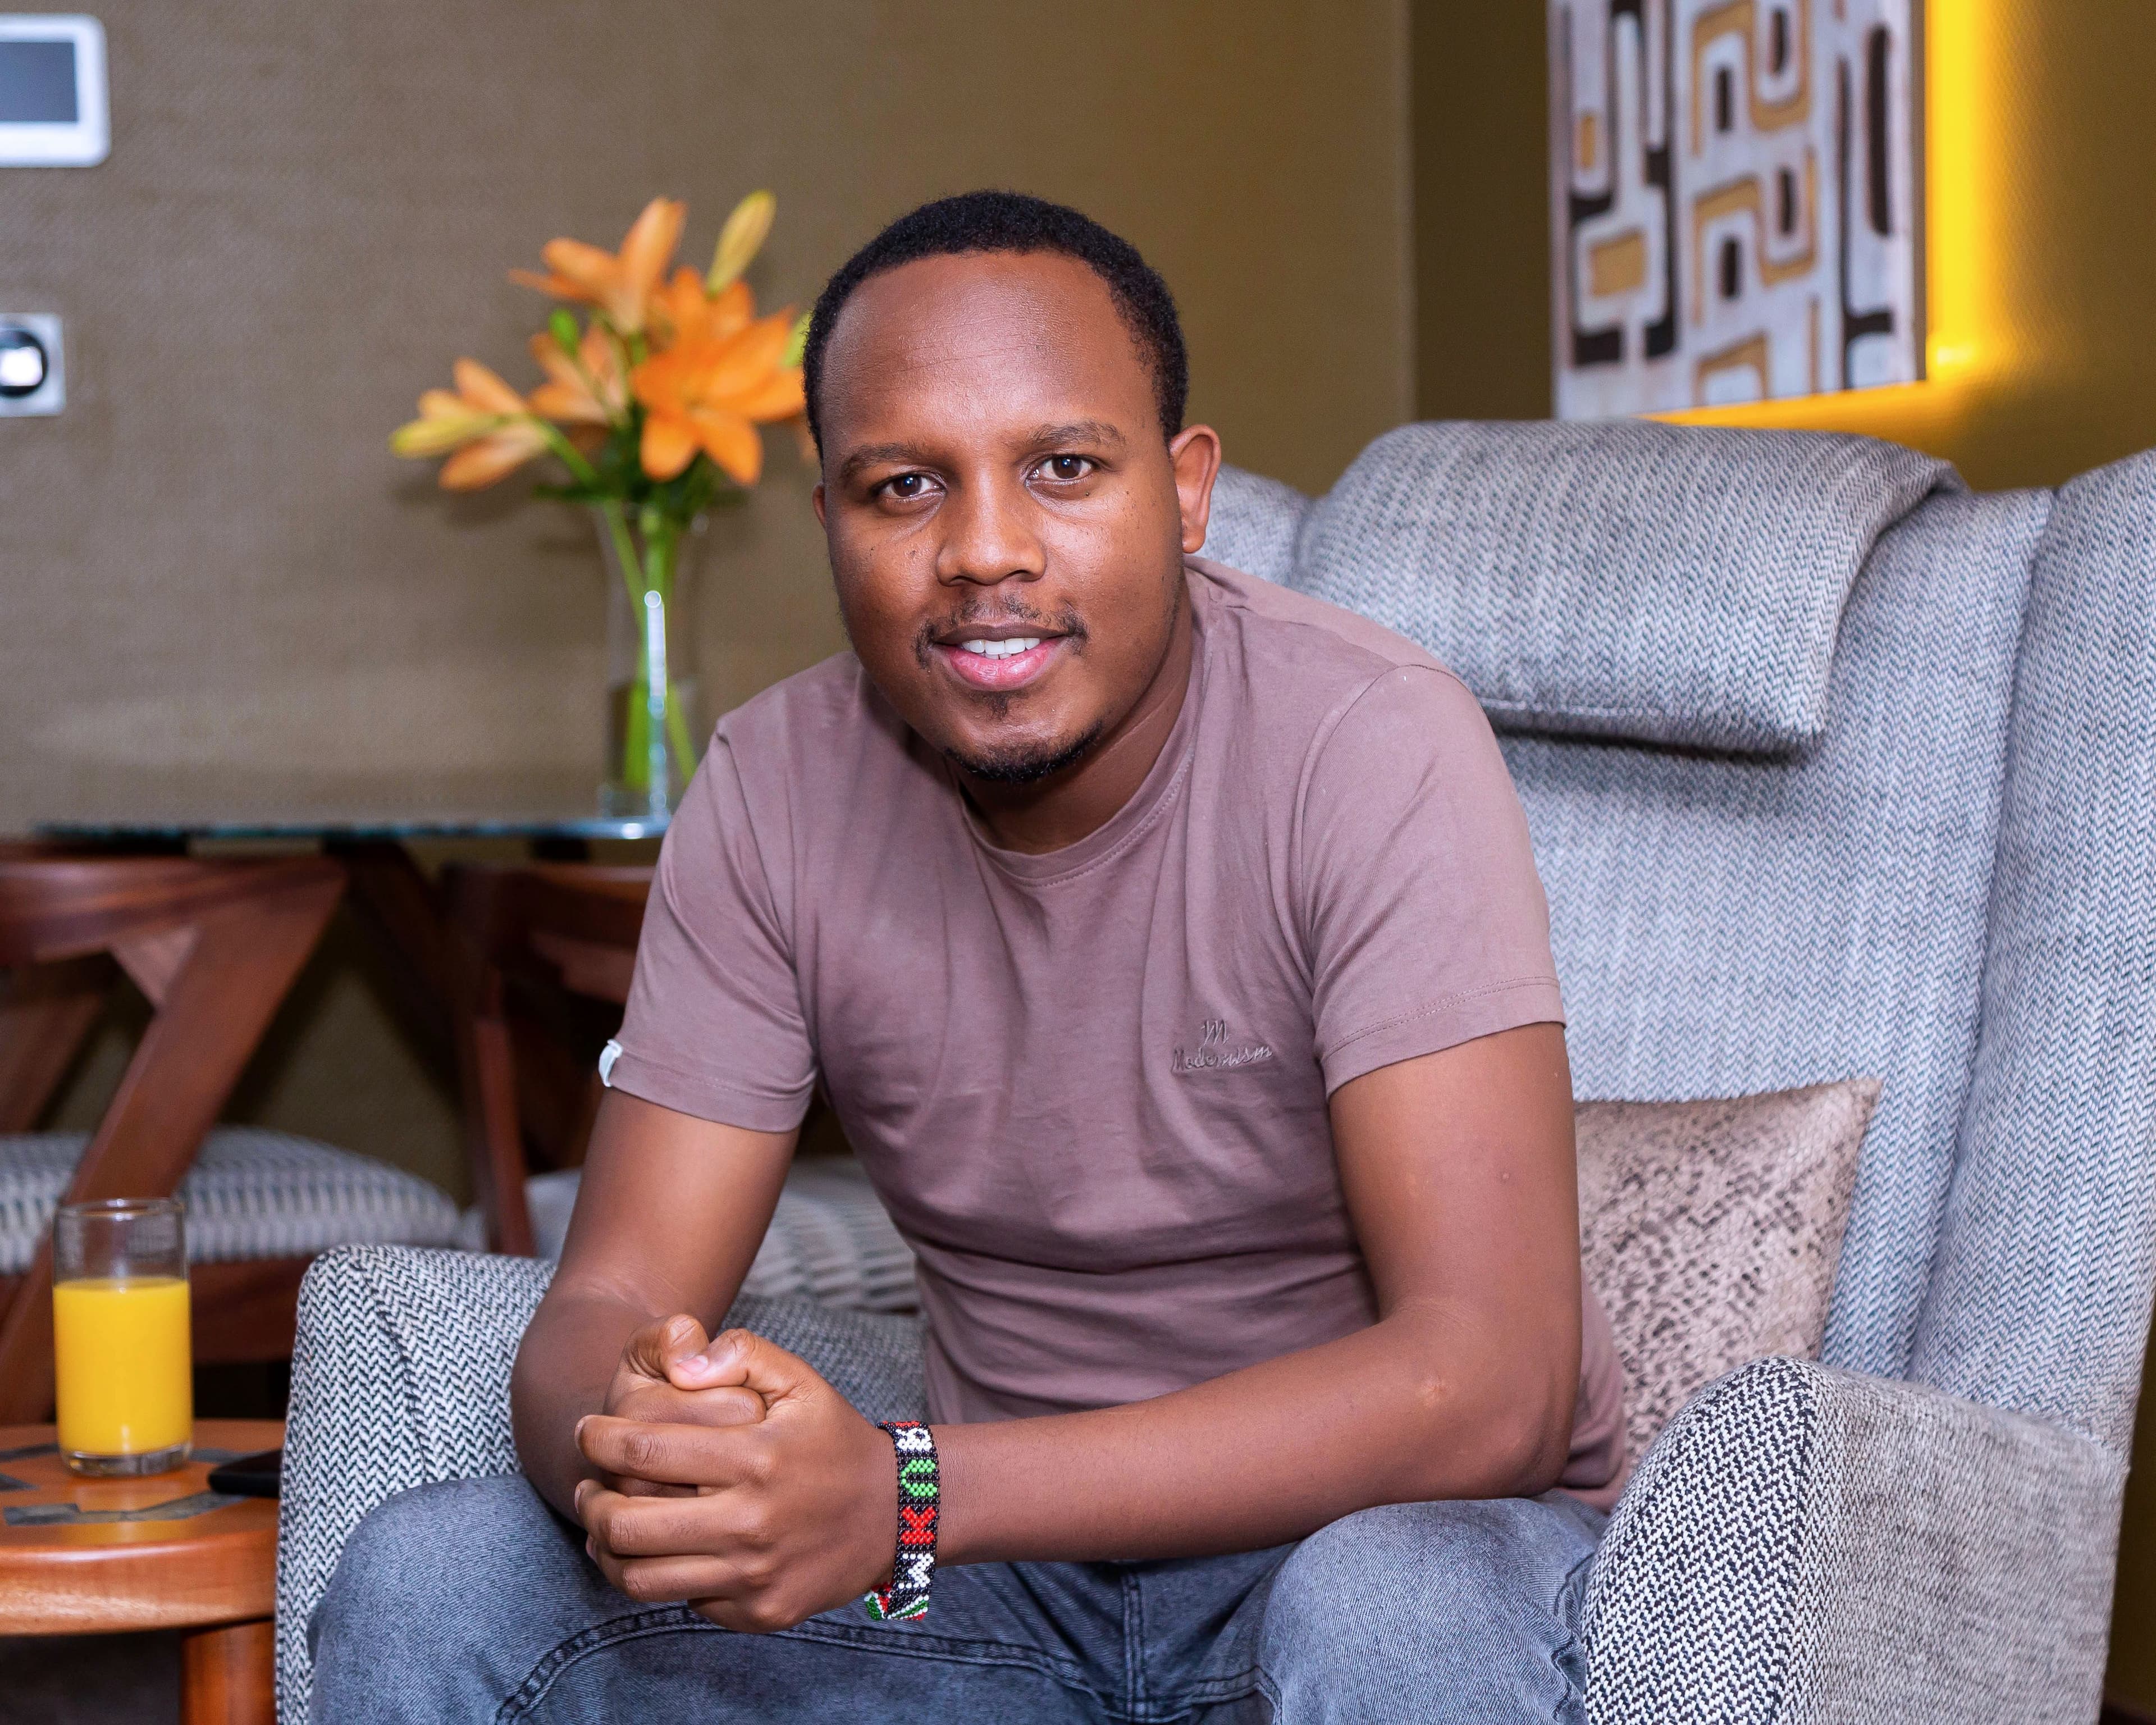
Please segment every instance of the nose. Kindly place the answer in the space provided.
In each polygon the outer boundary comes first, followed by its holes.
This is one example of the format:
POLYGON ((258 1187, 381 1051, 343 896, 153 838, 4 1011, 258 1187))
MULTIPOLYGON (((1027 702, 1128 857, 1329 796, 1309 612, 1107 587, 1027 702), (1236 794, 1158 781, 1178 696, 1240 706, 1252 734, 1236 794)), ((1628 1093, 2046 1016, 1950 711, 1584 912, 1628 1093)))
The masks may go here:
POLYGON ((972 476, 952 489, 937 516, 942 535, 937 558, 937 576, 941 583, 993 586, 1010 579, 1036 580, 1045 572, 1045 549, 1035 528, 1034 502, 1022 484, 999 473, 972 476))

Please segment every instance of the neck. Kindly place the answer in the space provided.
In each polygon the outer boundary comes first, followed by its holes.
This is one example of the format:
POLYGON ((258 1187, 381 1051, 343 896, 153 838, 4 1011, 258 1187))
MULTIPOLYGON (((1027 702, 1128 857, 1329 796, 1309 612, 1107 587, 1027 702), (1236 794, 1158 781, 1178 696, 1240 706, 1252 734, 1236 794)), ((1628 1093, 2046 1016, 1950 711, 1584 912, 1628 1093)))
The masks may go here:
POLYGON ((1016 785, 985 781, 958 768, 955 774, 992 839, 1004 849, 1027 854, 1045 854, 1075 844, 1103 825, 1134 796, 1154 765, 1175 726, 1190 683, 1194 638, 1188 592, 1179 598, 1168 647, 1145 691, 1122 719, 1078 762, 1035 783, 1016 785))

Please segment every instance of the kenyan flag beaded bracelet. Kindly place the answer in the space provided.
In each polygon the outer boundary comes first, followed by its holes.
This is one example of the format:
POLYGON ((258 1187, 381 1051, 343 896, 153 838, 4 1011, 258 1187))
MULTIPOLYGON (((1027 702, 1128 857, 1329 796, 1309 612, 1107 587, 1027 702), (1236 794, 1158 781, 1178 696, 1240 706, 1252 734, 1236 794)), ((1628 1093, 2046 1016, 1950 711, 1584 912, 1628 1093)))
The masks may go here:
POLYGON ((897 1465, 897 1540, 891 1586, 865 1594, 862 1602, 870 1618, 879 1620, 917 1618, 927 1615, 935 1563, 941 1501, 938 1461, 928 1425, 919 1421, 884 1421, 878 1424, 893 1440, 897 1465))

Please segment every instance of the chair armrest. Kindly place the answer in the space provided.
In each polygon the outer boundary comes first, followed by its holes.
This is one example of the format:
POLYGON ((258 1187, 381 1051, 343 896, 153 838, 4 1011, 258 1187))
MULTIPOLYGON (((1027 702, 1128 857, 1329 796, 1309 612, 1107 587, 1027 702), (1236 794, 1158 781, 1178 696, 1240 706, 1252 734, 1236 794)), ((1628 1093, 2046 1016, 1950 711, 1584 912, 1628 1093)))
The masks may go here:
MULTIPOLYGON (((391 1496, 429 1482, 516 1472, 508 1391, 517 1347, 554 1270, 544 1260, 444 1250, 366 1246, 337 1250, 317 1258, 301 1284, 284 1465, 279 1537, 276 1636, 278 1709, 280 1720, 305 1720, 311 1674, 307 1628, 347 1538, 367 1512, 391 1496)), ((829 1308, 802 1300, 742 1298, 727 1315, 728 1326, 750 1327, 810 1362, 850 1402, 872 1418, 921 1418, 924 1408, 918 1325, 911 1319, 829 1308)))
POLYGON ((2124 1461, 2101 1445, 2048 1423, 1907 1382, 1877 1378, 1799 1360, 1768 1358, 1739 1368, 1695 1397, 1657 1439, 1616 1508, 1590 1584, 1584 1634, 1589 1656, 1588 1714, 1595 1722, 1753 1718, 1793 1722, 2089 1722, 2099 1709, 2124 1461))

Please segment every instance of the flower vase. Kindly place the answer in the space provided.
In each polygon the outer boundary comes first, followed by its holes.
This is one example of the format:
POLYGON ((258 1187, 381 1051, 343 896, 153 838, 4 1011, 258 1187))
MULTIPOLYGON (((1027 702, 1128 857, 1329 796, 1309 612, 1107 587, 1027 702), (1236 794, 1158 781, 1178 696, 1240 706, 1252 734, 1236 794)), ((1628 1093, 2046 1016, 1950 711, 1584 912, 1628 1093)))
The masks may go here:
POLYGON ((593 509, 606 575, 608 597, 606 726, 606 764, 599 799, 606 815, 666 819, 695 770, 702 739, 692 601, 696 576, 707 537, 707 517, 700 514, 684 524, 667 520, 654 511, 634 511, 615 504, 593 509))

